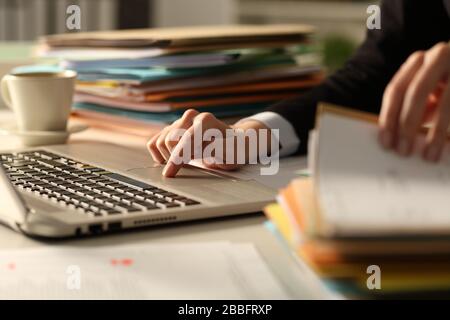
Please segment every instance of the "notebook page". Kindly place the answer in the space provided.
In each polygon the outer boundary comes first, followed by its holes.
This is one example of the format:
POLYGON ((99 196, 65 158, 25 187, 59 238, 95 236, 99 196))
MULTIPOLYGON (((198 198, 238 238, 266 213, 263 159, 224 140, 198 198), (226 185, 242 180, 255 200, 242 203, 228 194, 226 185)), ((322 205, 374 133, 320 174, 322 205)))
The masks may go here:
MULTIPOLYGON (((377 128, 375 124, 360 121, 325 112, 320 119, 320 130, 317 165, 318 192, 324 220, 328 221, 325 232, 346 235, 367 235, 433 233, 450 233, 450 151, 447 145, 443 158, 439 164, 426 163, 416 149, 415 157, 403 158, 392 152, 386 152, 377 142, 377 128)), ((422 141, 417 142, 417 150, 421 148, 422 141)))

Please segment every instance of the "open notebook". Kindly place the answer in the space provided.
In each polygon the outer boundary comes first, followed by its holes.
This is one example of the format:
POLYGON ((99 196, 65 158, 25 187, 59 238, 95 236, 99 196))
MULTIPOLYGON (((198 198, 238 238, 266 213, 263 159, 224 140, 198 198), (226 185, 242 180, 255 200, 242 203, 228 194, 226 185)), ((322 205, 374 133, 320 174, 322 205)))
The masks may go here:
POLYGON ((377 141, 378 132, 376 116, 356 112, 323 104, 319 109, 316 128, 310 138, 308 159, 312 176, 297 178, 279 192, 276 203, 266 207, 264 211, 272 223, 274 232, 282 238, 302 261, 311 268, 327 287, 339 290, 346 295, 357 297, 428 297, 430 293, 448 294, 450 287, 450 152, 448 144, 442 162, 433 165, 422 160, 420 153, 423 140, 418 139, 414 157, 402 158, 395 153, 384 150, 377 141), (377 290, 368 284, 374 271, 368 268, 379 268, 381 275, 377 290))
POLYGON ((377 126, 371 117, 361 113, 351 112, 328 105, 322 105, 317 120, 317 142, 313 143, 311 152, 314 156, 315 191, 320 205, 319 234, 326 236, 344 236, 431 235, 450 234, 450 149, 448 143, 440 163, 434 164, 426 162, 419 156, 424 137, 417 139, 415 156, 408 158, 403 158, 393 152, 386 152, 377 141, 377 126))

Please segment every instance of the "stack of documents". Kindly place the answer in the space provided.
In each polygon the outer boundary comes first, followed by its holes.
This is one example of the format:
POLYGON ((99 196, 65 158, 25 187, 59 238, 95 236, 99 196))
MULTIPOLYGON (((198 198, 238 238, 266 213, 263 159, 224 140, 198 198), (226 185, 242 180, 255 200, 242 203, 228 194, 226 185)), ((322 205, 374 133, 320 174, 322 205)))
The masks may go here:
POLYGON ((187 108, 194 108, 200 111, 211 112, 222 118, 248 115, 256 112, 277 101, 294 96, 320 83, 323 77, 314 47, 310 39, 314 28, 302 25, 276 25, 272 26, 231 26, 152 29, 81 33, 48 36, 43 38, 36 50, 39 57, 44 58, 58 59, 60 67, 77 71, 78 75, 74 107, 77 116, 95 122, 135 128, 150 123, 161 126, 176 120, 187 108))
POLYGON ((311 176, 296 179, 279 192, 278 203, 267 206, 265 211, 271 222, 272 230, 276 230, 302 260, 306 262, 330 287, 337 288, 350 295, 379 295, 384 297, 394 295, 417 295, 450 292, 450 199, 449 195, 450 177, 450 145, 445 151, 441 163, 431 164, 423 161, 418 153, 423 146, 423 139, 418 141, 416 155, 410 158, 403 158, 392 152, 385 151, 377 141, 377 121, 371 116, 323 105, 317 116, 317 126, 309 145, 311 176))

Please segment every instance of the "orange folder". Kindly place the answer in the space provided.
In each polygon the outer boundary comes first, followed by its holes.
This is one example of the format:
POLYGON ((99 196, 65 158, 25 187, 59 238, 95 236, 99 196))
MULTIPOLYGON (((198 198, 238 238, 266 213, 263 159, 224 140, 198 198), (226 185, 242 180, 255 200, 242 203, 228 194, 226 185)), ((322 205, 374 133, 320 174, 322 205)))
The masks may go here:
POLYGON ((145 95, 145 101, 160 101, 176 97, 183 97, 207 95, 226 94, 252 93, 261 92, 301 89, 306 89, 317 85, 321 83, 323 79, 322 76, 318 76, 305 79, 295 79, 279 81, 252 83, 217 87, 207 88, 202 88, 182 90, 172 91, 161 93, 152 93, 145 95))

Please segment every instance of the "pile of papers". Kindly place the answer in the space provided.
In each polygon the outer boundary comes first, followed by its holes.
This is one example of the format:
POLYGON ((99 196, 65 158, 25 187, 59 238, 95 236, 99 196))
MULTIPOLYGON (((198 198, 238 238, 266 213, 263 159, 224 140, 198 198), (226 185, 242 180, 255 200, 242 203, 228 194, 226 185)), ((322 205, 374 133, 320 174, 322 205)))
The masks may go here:
POLYGON ((149 123, 160 127, 177 119, 187 108, 194 108, 200 111, 211 112, 220 118, 239 117, 254 113, 277 101, 294 96, 320 83, 323 78, 318 57, 310 39, 314 29, 304 25, 276 25, 272 26, 231 26, 153 29, 65 34, 44 37, 36 49, 37 55, 42 58, 57 59, 60 67, 77 71, 78 75, 74 108, 78 116, 103 125, 107 124, 118 129, 122 126, 133 129, 137 133, 141 127, 147 133, 149 123))
POLYGON ((296 179, 279 192, 277 203, 266 206, 265 211, 270 220, 271 226, 300 258, 308 264, 327 285, 351 296, 428 296, 432 293, 447 294, 450 290, 450 198, 448 193, 450 182, 450 145, 445 151, 440 164, 430 164, 421 159, 419 152, 423 146, 423 139, 418 140, 416 154, 410 158, 403 158, 392 152, 386 152, 377 141, 377 125, 374 117, 328 106, 323 106, 318 115, 317 126, 309 145, 309 166, 312 172, 311 176, 296 179))

